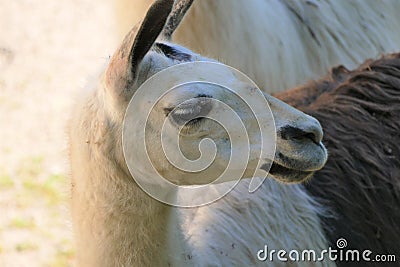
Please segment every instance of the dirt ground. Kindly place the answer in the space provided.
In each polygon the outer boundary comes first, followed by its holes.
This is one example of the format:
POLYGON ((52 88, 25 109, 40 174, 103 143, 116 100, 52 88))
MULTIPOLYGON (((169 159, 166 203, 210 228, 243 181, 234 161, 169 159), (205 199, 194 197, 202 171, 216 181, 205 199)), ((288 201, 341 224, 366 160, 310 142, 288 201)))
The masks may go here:
POLYGON ((112 53, 116 44, 115 28, 111 0, 90 1, 86 0, 0 0, 0 168, 0 266, 73 266, 74 250, 69 212, 69 183, 65 128, 74 99, 79 96, 79 92, 86 84, 87 79, 98 70, 112 53))

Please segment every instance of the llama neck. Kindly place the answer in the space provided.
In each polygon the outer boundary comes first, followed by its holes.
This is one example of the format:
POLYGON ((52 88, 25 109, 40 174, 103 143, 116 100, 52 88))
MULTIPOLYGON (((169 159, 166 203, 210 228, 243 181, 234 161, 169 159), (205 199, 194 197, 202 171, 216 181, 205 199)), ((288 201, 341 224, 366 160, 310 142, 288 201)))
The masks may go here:
POLYGON ((70 137, 70 157, 72 177, 72 215, 77 245, 77 256, 78 266, 153 266, 161 259, 160 255, 167 238, 167 226, 172 208, 150 197, 137 185, 127 169, 123 158, 121 122, 112 117, 114 108, 104 104, 103 99, 108 99, 101 90, 95 92, 93 97, 87 102, 83 102, 83 110, 77 109, 70 123, 69 133, 70 137))
MULTIPOLYGON (((133 181, 121 180, 121 176, 114 180, 115 176, 110 173, 108 177, 92 176, 91 185, 74 187, 73 194, 73 213, 75 221, 81 221, 77 234, 78 240, 78 251, 83 253, 82 258, 90 259, 90 266, 129 266, 133 264, 139 266, 149 266, 157 260, 166 240, 166 234, 165 225, 168 220, 171 209, 167 206, 151 198, 138 187, 133 181), (80 203, 89 203, 83 210, 79 210, 80 203), (96 182, 101 181, 101 185, 96 186, 96 182), (87 190, 92 186, 91 192, 87 190), (90 257, 87 256, 90 250, 90 257)), ((87 261, 81 264, 86 266, 87 261)))
MULTIPOLYGON (((79 132, 75 130, 75 137, 80 143, 71 141, 72 192, 72 213, 77 244, 77 259, 80 266, 150 266, 160 258, 159 254, 166 239, 166 226, 171 208, 153 199, 140 189, 125 169, 116 163, 115 157, 111 155, 110 150, 106 143, 101 141, 102 134, 79 136, 79 132), (95 142, 94 137, 99 139, 95 142)), ((114 142, 108 146, 113 146, 115 153, 120 153, 118 142, 114 142)))

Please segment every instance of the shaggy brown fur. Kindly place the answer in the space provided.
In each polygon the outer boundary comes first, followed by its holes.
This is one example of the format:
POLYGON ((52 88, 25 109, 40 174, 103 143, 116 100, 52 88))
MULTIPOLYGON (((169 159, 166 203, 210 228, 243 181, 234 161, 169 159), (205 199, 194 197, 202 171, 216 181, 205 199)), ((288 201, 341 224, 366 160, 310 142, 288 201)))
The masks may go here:
MULTIPOLYGON (((323 218, 326 232, 332 242, 332 247, 336 249, 336 239, 347 238, 349 249, 370 250, 375 254, 396 254, 397 264, 393 263, 384 266, 398 266, 400 262, 400 126, 400 54, 392 54, 375 61, 370 60, 354 71, 349 71, 341 66, 333 69, 329 75, 321 80, 281 93, 278 97, 299 109, 317 118, 323 126, 325 136, 323 141, 326 145, 330 156, 325 168, 318 172, 306 187, 311 194, 336 213, 335 218, 323 218)), ((354 263, 337 262, 339 266, 361 266, 354 263)))

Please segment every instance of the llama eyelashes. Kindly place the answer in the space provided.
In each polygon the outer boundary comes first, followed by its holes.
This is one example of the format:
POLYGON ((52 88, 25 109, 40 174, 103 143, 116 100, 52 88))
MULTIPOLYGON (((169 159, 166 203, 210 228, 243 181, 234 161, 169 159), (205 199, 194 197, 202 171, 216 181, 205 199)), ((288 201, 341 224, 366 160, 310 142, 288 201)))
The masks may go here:
POLYGON ((175 106, 167 108, 164 108, 165 115, 171 119, 171 121, 179 126, 185 126, 192 127, 204 119, 213 107, 211 99, 212 99, 212 96, 202 94, 182 102, 175 106))

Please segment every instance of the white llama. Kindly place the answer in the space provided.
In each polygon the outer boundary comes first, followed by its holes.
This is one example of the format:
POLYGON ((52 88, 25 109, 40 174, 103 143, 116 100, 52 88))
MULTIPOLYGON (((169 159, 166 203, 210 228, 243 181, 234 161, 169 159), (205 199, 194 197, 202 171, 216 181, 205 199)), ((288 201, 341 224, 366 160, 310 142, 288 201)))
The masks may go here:
MULTIPOLYGON (((266 262, 258 261, 257 254, 266 245, 272 249, 314 249, 318 251, 326 249, 328 245, 322 230, 318 216, 322 211, 298 184, 284 185, 269 178, 255 194, 246 193, 249 179, 243 179, 235 190, 216 203, 199 208, 188 209, 170 207, 148 196, 135 182, 128 169, 123 152, 122 136, 124 115, 129 102, 141 84, 154 74, 166 68, 183 62, 214 61, 194 53, 185 48, 165 41, 178 25, 190 3, 179 5, 173 10, 174 0, 159 0, 152 5, 139 29, 131 30, 101 76, 98 83, 76 109, 69 128, 72 177, 72 211, 74 230, 77 243, 77 262, 81 266, 264 266, 266 262)), ((276 156, 270 172, 273 178, 286 182, 298 183, 310 177, 313 172, 323 167, 328 156, 321 142, 322 130, 317 120, 268 95, 264 95, 273 113, 277 130, 277 141, 276 156)), ((219 96, 208 88, 199 86, 196 90, 181 90, 160 103, 160 108, 149 121, 150 135, 158 136, 159 120, 165 120, 173 127, 179 124, 180 116, 193 112, 196 108, 208 112, 216 107, 205 101, 190 102, 172 116, 166 117, 165 111, 169 111, 186 99, 206 98, 217 98, 229 102, 229 96, 219 96)), ((184 128, 182 142, 190 158, 199 140, 206 137, 213 139, 222 151, 215 159, 216 164, 227 162, 223 155, 231 149, 226 143, 226 134, 206 119, 198 119, 195 126, 189 122, 184 128)), ((173 177, 173 181, 183 185, 204 184, 209 182, 209 175, 205 172, 198 175, 195 182, 188 179, 180 172, 172 168, 161 159, 156 164, 167 177, 173 177)), ((134 127, 124 141, 134 149, 126 154, 128 161, 136 146, 134 127)), ((234 83, 241 83, 232 73, 226 73, 224 77, 234 83)), ((313 262, 311 266, 335 266, 329 262, 313 262)), ((149 148, 149 154, 157 153, 156 142, 149 148)), ((271 262, 276 266, 287 266, 287 263, 271 262)), ((253 145, 257 145, 257 137, 253 138, 253 145)), ((125 127, 129 127, 132 122, 127 121, 125 127)), ((302 262, 295 266, 309 265, 302 262)), ((219 190, 215 184, 215 191, 219 190)))
MULTIPOLYGON (((316 79, 327 73, 330 67, 341 64, 351 69, 356 67, 368 58, 376 58, 380 53, 394 52, 400 50, 400 17, 398 13, 400 1, 396 0, 377 1, 373 0, 356 1, 336 0, 319 1, 315 0, 198 0, 193 2, 193 7, 174 36, 174 41, 202 54, 215 58, 244 72, 268 93, 277 92, 300 84, 310 79, 316 79)), ((133 25, 141 20, 152 0, 116 0, 115 7, 117 24, 120 35, 124 35, 133 25)))

